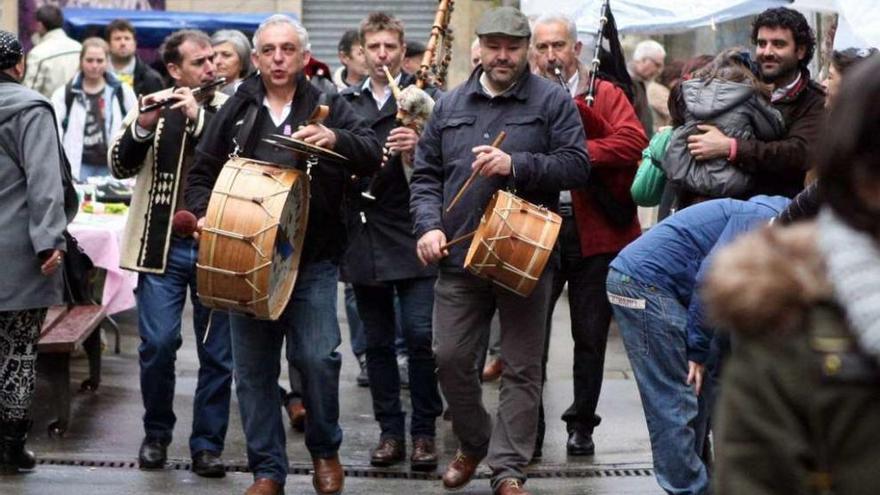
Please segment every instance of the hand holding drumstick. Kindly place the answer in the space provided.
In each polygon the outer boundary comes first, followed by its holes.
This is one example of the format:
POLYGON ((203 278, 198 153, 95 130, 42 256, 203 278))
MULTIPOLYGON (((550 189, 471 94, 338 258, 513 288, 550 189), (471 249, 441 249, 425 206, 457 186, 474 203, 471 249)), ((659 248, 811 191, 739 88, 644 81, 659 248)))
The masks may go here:
POLYGON ((490 146, 483 145, 475 147, 471 150, 478 156, 472 164, 472 172, 461 188, 451 201, 449 205, 446 209, 447 214, 454 207, 466 191, 472 184, 478 174, 485 176, 500 175, 510 175, 512 167, 512 161, 510 155, 500 150, 500 147, 506 137, 506 131, 501 131, 490 146))

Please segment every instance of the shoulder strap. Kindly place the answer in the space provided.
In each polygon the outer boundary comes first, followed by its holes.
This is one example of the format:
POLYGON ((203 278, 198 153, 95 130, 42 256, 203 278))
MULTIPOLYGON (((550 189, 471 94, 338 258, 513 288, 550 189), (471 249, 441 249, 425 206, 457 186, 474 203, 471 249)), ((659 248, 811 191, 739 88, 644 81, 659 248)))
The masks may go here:
POLYGON ((123 120, 127 114, 127 110, 125 106, 124 97, 124 90, 121 84, 125 83, 121 83, 120 86, 114 89, 114 93, 118 104, 120 109, 123 120))
POLYGON ((61 123, 63 132, 66 132, 68 127, 72 104, 73 104, 74 96, 72 89, 73 79, 65 84, 65 93, 64 97, 65 105, 65 115, 61 123))

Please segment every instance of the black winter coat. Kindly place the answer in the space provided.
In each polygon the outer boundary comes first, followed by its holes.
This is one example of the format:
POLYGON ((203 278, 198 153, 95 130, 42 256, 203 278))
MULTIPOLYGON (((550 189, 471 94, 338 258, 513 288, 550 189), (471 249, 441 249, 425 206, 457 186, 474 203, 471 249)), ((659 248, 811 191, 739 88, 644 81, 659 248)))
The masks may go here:
MULTIPOLYGON (((409 183, 405 176, 401 156, 397 154, 374 175, 369 177, 353 177, 346 207, 349 242, 342 266, 342 279, 353 284, 367 285, 375 283, 436 275, 436 266, 423 267, 416 254, 416 239, 412 231, 412 218, 409 211, 409 183), (361 194, 367 190, 377 199, 371 201, 361 194)), ((380 111, 377 106, 371 92, 358 85, 347 88, 340 93, 352 106, 357 114, 364 118, 376 134, 379 143, 384 143, 391 131, 398 126, 396 119, 397 103, 393 97, 388 98, 380 111)), ((415 83, 415 76, 403 73, 399 85, 402 89, 415 83)), ((429 88, 425 91, 436 100, 440 92, 433 88, 429 88)))
MULTIPOLYGON (((347 181, 352 173, 367 175, 378 169, 381 162, 381 151, 375 135, 354 112, 349 104, 337 95, 324 95, 300 74, 291 108, 292 122, 305 122, 320 102, 330 106, 329 116, 323 124, 335 132, 337 140, 334 151, 350 159, 344 164, 321 160, 311 170, 309 216, 301 263, 329 259, 337 263, 345 247, 345 233, 342 210, 342 200, 347 181)), ((259 132, 262 118, 270 118, 263 108, 265 89, 258 74, 246 79, 218 113, 205 131, 196 152, 195 164, 189 174, 185 196, 187 205, 197 217, 204 216, 214 184, 223 166, 234 149, 238 138, 245 136, 238 154, 243 157, 265 160, 258 152, 262 136, 259 132), (256 106, 260 115, 250 130, 242 130, 248 110, 256 106)), ((303 168, 297 159, 296 168, 303 168)))

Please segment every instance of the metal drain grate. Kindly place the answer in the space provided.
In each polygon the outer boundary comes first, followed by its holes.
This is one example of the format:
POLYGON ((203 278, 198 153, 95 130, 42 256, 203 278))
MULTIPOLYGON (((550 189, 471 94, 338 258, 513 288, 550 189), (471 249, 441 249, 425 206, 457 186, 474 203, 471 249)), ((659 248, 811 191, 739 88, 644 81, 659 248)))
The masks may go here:
MULTIPOLYGON (((654 475, 652 467, 628 467, 549 465, 530 468, 526 472, 530 478, 605 478, 628 477, 650 477, 654 475)), ((441 479, 441 474, 437 472, 428 473, 374 468, 366 466, 344 466, 345 476, 355 478, 375 478, 435 481, 441 479)), ((39 465, 97 468, 138 469, 137 462, 130 460, 45 457, 37 459, 39 465)), ((289 466, 289 475, 309 475, 313 472, 310 464, 298 463, 289 466)), ((166 464, 166 469, 185 471, 190 470, 191 464, 185 460, 173 459, 166 464)), ((245 473, 250 472, 247 465, 238 463, 226 463, 226 471, 233 473, 245 473)), ((474 477, 478 479, 488 479, 490 475, 489 471, 481 468, 474 477)))

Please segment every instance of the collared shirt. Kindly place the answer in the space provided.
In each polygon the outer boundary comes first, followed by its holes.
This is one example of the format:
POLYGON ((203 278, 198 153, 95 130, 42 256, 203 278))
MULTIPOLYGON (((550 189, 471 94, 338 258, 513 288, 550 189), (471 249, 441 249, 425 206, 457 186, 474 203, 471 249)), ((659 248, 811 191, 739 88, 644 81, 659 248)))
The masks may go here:
POLYGON ((274 125, 277 127, 286 121, 291 111, 291 102, 286 103, 282 110, 280 116, 275 115, 274 111, 271 106, 269 102, 267 97, 264 97, 262 103, 264 107, 266 107, 274 125))
POLYGON ((488 77, 484 71, 479 78, 479 82, 484 92, 492 98, 506 94, 510 92, 514 89, 516 85, 516 81, 503 91, 499 92, 494 91, 488 83, 488 77))
MULTIPOLYGON (((391 88, 390 84, 386 85, 382 95, 377 95, 373 90, 371 82, 371 78, 367 77, 361 87, 363 91, 369 91, 373 97, 378 109, 381 110, 392 94, 391 88)), ((395 84, 399 85, 402 73, 398 73, 394 80, 395 84)))
POLYGON ((573 97, 577 96, 578 87, 580 82, 580 76, 579 71, 576 70, 571 78, 568 79, 567 84, 569 91, 573 97))
POLYGON ((775 102, 785 97, 800 81, 802 76, 799 71, 797 78, 793 82, 786 86, 781 88, 776 89, 772 92, 771 97, 771 102, 775 102))

